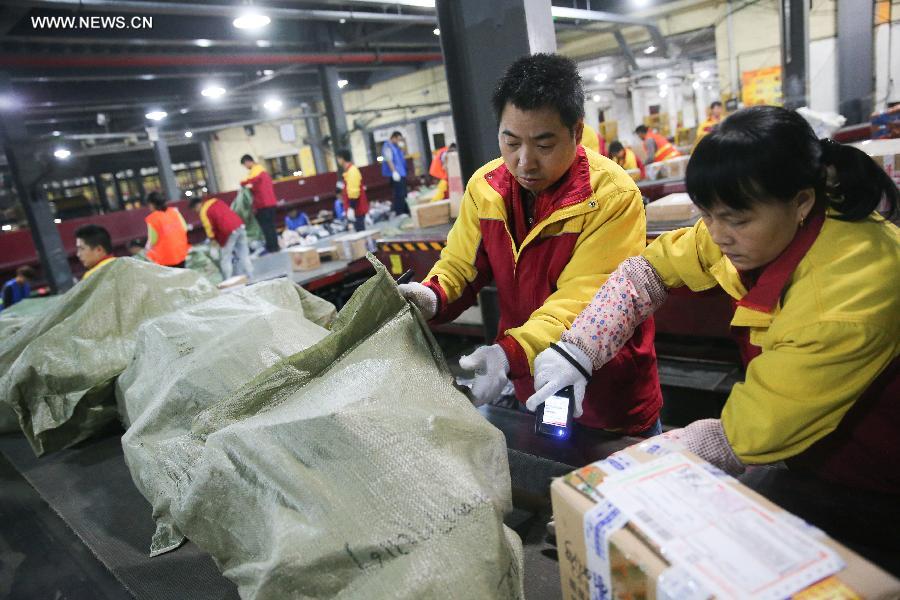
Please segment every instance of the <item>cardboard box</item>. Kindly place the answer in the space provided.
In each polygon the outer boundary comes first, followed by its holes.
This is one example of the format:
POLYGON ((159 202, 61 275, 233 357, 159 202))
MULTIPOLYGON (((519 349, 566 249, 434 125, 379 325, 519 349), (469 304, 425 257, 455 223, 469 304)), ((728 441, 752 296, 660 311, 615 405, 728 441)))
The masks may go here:
POLYGON ((316 247, 292 247, 287 250, 291 258, 292 271, 307 271, 320 267, 320 256, 316 247))
POLYGON ((900 139, 881 139, 879 140, 867 140, 862 142, 851 144, 870 155, 872 158, 894 181, 900 187, 900 139))
POLYGON ((638 444, 554 481, 551 487, 563 596, 565 600, 599 598, 780 598, 791 597, 797 600, 884 599, 900 597, 900 581, 690 453, 654 440, 638 444))
POLYGON ((448 178, 450 210, 450 216, 453 220, 458 217, 462 199, 465 189, 465 183, 462 178, 458 152, 447 152, 447 162, 446 166, 448 174, 448 178))
POLYGON ((662 162, 662 177, 667 178, 684 179, 686 173, 686 169, 690 156, 680 156, 662 162))
POLYGON ((365 231, 343 234, 332 239, 337 252, 337 258, 344 260, 355 260, 364 257, 366 253, 375 250, 375 238, 380 234, 380 230, 369 230, 365 231))
POLYGON ((698 210, 691 200, 687 193, 674 193, 649 203, 646 208, 646 213, 647 221, 655 223, 660 222, 679 222, 698 219, 700 215, 698 210))
POLYGON ((418 205, 410 207, 413 224, 415 228, 423 228, 442 224, 449 223, 451 214, 450 200, 443 200, 418 205))

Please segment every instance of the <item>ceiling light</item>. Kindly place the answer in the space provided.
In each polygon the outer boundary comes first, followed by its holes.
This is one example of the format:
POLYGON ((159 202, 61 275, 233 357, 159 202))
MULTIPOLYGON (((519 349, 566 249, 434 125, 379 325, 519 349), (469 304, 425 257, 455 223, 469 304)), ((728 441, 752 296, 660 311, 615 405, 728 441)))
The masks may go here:
POLYGON ((377 162, 383 162, 383 156, 381 156, 379 155, 376 159, 377 162))
POLYGON ((193 136, 193 135, 192 131, 185 131, 184 133, 184 137, 188 138, 192 138, 193 136))
POLYGON ((651 45, 646 48, 643 52, 648 55, 653 53, 656 51, 656 47, 653 45, 651 45))
POLYGON ((298 170, 293 172, 293 176, 299 177, 303 175, 302 171, 298 170))
POLYGON ((266 26, 272 21, 268 16, 257 13, 246 13, 234 19, 233 26, 239 29, 255 30, 266 26))
POLYGON ((12 225, 6 224, 8 225, 3 225, 1 229, 3 230, 1 231, 11 231, 12 229, 12 225))
POLYGON ((53 136, 57 137, 61 135, 61 132, 56 130, 55 129, 52 133, 53 136))
POLYGON ((702 70, 699 75, 701 79, 708 79, 710 76, 710 71, 706 70, 702 70))
POLYGON ((202 186, 202 190, 204 193, 208 191, 208 188, 204 186, 203 188, 202 186))
POLYGON ((68 158, 72 154, 69 150, 65 148, 57 148, 54 152, 54 156, 59 159, 64 160, 68 158))
POLYGON ((193 192, 190 190, 185 191, 185 197, 189 197, 193 196, 193 192))
POLYGON ((160 110, 154 110, 145 114, 145 117, 150 120, 159 121, 167 117, 167 112, 160 110))
POLYGON ((440 36, 440 32, 441 33, 439 28, 435 28, 433 31, 433 34, 436 36, 440 36))
POLYGON ((608 77, 606 73, 602 72, 599 73, 598 73, 594 76, 594 80, 598 82, 602 82, 606 81, 608 77))
POLYGON ((152 74, 144 74, 140 76, 140 79, 143 80, 148 81, 157 79, 156 78, 156 76, 152 74))
POLYGON ((274 75, 274 70, 268 69, 266 69, 262 71, 262 74, 265 76, 270 76, 274 75))
POLYGON ((226 93, 225 89, 219 86, 214 86, 205 87, 201 92, 203 96, 208 98, 215 99, 222 97, 226 93))
POLYGON ((276 112, 281 108, 283 104, 281 100, 277 98, 270 98, 265 101, 263 105, 268 111, 272 112, 276 112))
POLYGON ((659 97, 661 98, 665 98, 668 94, 668 89, 664 87, 661 87, 659 91, 659 97))
POLYGON ((337 83, 338 87, 342 88, 346 87, 349 83, 349 81, 345 79, 339 79, 337 83))
POLYGON ((597 103, 600 102, 601 98, 599 94, 596 94, 592 96, 593 102, 597 103))
POLYGON ((338 20, 340 24, 345 24, 347 21, 348 20, 344 18, 342 18, 338 20))
POLYGON ((693 89, 697 90, 701 87, 700 86, 699 82, 695 81, 692 84, 693 89))
POLYGON ((271 47, 272 43, 271 41, 267 40, 257 40, 256 45, 259 47, 264 48, 271 47))
POLYGON ((55 218, 54 221, 55 224, 61 224, 62 222, 62 220, 58 218, 55 218))
POLYGON ((657 73, 656 77, 661 80, 665 80, 667 78, 667 74, 664 72, 661 72, 657 73))
POLYGON ((196 46, 203 47, 205 47, 204 48, 212 46, 212 41, 208 39, 198 39, 194 42, 196 46))

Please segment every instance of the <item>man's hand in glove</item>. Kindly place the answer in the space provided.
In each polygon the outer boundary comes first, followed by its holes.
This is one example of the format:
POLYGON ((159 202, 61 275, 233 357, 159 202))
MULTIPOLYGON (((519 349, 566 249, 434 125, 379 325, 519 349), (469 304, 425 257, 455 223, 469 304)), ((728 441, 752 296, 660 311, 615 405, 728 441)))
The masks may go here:
POLYGON ((394 182, 398 182, 402 179, 398 171, 393 171, 392 174, 392 179, 394 182))
POLYGON ((526 401, 526 406, 530 411, 534 411, 552 395, 570 385, 574 387, 574 407, 573 416, 577 418, 583 415, 583 402, 586 386, 592 370, 592 363, 585 353, 573 344, 560 342, 541 352, 534 361, 534 385, 536 392, 526 401))
POLYGON ((471 355, 460 357, 459 364, 462 369, 469 371, 474 371, 475 377, 472 387, 472 395, 475 401, 475 405, 479 406, 499 397, 508 382, 507 376, 509 369, 508 360, 504 351, 500 346, 496 345, 478 347, 471 355))
POLYGON ((398 289, 405 299, 414 304, 426 320, 430 320, 436 315, 437 311, 438 298, 434 291, 420 283, 406 283, 398 286, 398 289))

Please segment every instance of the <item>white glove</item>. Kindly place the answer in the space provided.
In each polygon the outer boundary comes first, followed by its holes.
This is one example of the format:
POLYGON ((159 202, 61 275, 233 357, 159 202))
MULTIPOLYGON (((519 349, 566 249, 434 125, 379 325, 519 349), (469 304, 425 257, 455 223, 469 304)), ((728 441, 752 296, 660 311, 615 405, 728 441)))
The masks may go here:
POLYGON ((347 212, 347 216, 348 220, 355 220, 356 216, 355 211, 353 208, 349 208, 347 212))
POLYGON ((592 370, 592 363, 589 357, 575 345, 564 342, 558 342, 555 346, 564 352, 583 368, 583 372, 553 347, 547 348, 538 355, 534 362, 534 385, 536 392, 526 400, 526 408, 533 412, 549 397, 567 386, 572 385, 574 390, 574 407, 573 416, 577 418, 583 415, 583 401, 588 380, 584 373, 590 374, 592 370))
POLYGON ((426 320, 432 319, 436 314, 437 310, 438 298, 434 291, 422 284, 413 282, 413 283, 402 284, 398 285, 398 289, 403 297, 414 305, 426 320))
POLYGON ((339 180, 336 184, 336 188, 339 190, 343 190, 345 186, 344 182, 339 180))
POLYGON ((463 370, 474 371, 475 377, 472 387, 472 392, 475 402, 475 406, 480 406, 491 400, 498 398, 508 382, 507 374, 509 369, 508 360, 504 351, 499 345, 494 344, 490 346, 483 346, 478 348, 471 354, 460 358, 459 365, 463 370))
POLYGON ((398 171, 396 171, 396 170, 392 172, 392 177, 393 181, 398 182, 401 180, 401 177, 398 171))

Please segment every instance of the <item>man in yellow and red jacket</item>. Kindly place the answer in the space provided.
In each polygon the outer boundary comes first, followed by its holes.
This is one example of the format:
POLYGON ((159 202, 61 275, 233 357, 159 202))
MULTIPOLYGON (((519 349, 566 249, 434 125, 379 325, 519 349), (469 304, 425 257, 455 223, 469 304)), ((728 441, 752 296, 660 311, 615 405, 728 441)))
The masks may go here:
MULTIPOLYGON (((640 254, 646 243, 646 225, 641 195, 633 180, 609 160, 580 146, 584 114, 581 78, 573 61, 556 55, 536 54, 513 62, 498 85, 492 102, 499 121, 499 141, 502 157, 483 166, 469 180, 458 219, 449 233, 446 247, 424 282, 399 286, 404 296, 417 306, 426 318, 441 322, 452 320, 475 301, 479 289, 493 279, 497 285, 500 308, 499 336, 493 345, 482 347, 459 361, 462 368, 476 372, 471 394, 479 404, 498 398, 508 381, 512 382, 521 404, 534 392, 532 376, 534 357, 555 342, 579 312, 622 259, 640 254)), ((646 321, 627 341, 615 360, 593 373, 577 420, 586 426, 632 434, 651 434, 658 430, 661 399, 653 344, 654 326, 646 321)))
POLYGON ((279 246, 275 223, 275 217, 277 202, 271 177, 263 167, 254 161, 251 155, 243 155, 240 163, 249 170, 246 178, 240 182, 241 187, 250 188, 253 198, 253 206, 254 214, 263 233, 267 252, 278 252, 279 246))

